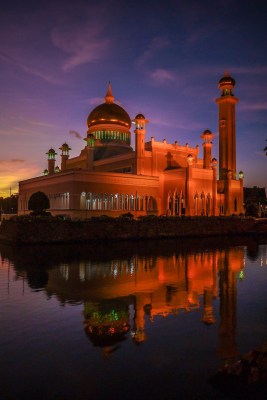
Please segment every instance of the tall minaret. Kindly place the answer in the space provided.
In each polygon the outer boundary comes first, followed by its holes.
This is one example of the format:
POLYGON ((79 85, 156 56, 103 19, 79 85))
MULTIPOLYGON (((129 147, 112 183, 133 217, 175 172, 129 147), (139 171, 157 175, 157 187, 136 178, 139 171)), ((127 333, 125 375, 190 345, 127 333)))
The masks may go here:
POLYGON ((135 136, 135 142, 136 164, 136 173, 137 175, 144 174, 144 169, 145 147, 145 135, 146 133, 145 124, 149 122, 142 114, 138 114, 132 122, 136 124, 136 129, 134 130, 135 136))
POLYGON ((224 76, 219 80, 218 86, 221 91, 221 96, 215 100, 219 107, 219 179, 223 180, 227 179, 227 172, 232 171, 232 178, 236 180, 236 138, 235 115, 235 105, 239 99, 233 95, 233 89, 235 85, 235 80, 231 77, 226 69, 224 76))

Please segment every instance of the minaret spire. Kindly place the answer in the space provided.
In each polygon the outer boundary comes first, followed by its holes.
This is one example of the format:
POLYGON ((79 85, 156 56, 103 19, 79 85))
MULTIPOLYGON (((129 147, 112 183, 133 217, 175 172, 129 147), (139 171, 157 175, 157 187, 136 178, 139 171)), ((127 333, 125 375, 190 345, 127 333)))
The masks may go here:
POLYGON ((114 101, 114 97, 111 90, 111 85, 109 80, 108 90, 107 93, 105 97, 105 100, 107 104, 112 104, 114 101))
POLYGON ((227 68, 226 67, 224 77, 230 77, 229 73, 227 68))

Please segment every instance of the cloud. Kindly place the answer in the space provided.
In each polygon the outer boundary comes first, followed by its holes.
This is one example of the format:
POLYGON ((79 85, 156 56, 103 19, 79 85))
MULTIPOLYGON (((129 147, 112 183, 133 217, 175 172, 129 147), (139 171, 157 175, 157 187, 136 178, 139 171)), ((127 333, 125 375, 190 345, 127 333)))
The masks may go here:
POLYGON ((17 127, 13 127, 13 129, 14 131, 11 131, 13 135, 20 134, 32 136, 40 136, 41 134, 37 131, 35 131, 23 128, 17 127), (17 132, 14 132, 15 130, 17 132))
POLYGON ((53 45, 71 55, 63 62, 62 70, 66 72, 80 65, 95 62, 102 58, 105 54, 108 48, 110 41, 109 39, 103 37, 102 32, 106 24, 101 21, 92 19, 87 21, 84 26, 76 25, 71 26, 68 24, 63 25, 53 29, 51 33, 51 38, 53 45))
POLYGON ((231 72, 241 74, 267 74, 267 66, 254 66, 252 67, 233 67, 231 68, 231 72))
POLYGON ((97 106, 104 102, 104 97, 94 97, 96 98, 92 98, 88 100, 86 100, 86 104, 87 103, 92 106, 97 106))
POLYGON ((33 176, 40 175, 40 169, 37 165, 29 163, 26 160, 12 159, 10 160, 0 160, 0 173, 1 177, 0 184, 0 196, 9 196, 10 192, 10 186, 13 192, 18 192, 18 182, 25 179, 32 178, 33 176))
POLYGON ((173 82, 178 81, 178 77, 175 71, 159 68, 149 73, 149 77, 157 84, 165 84, 168 82, 173 82))
POLYGON ((0 160, 0 164, 2 165, 4 164, 9 165, 11 163, 23 163, 26 161, 22 159, 12 159, 10 160, 0 160))
POLYGON ((0 160, 0 164, 4 164, 8 163, 6 164, 13 163, 23 163, 26 161, 19 158, 14 158, 11 160, 6 161, 8 160, 0 160))
POLYGON ((154 37, 148 47, 141 56, 137 59, 136 64, 139 67, 143 67, 147 62, 151 60, 152 57, 165 48, 169 47, 171 44, 168 38, 166 37, 154 37))
POLYGON ((82 139, 82 136, 78 132, 74 130, 70 130, 69 133, 69 134, 74 136, 78 139, 82 139))
POLYGON ((23 120, 26 122, 32 125, 36 125, 38 126, 45 127, 54 128, 58 126, 55 125, 46 123, 37 121, 27 120, 23 120))
POLYGON ((265 157, 266 157, 266 156, 265 152, 261 151, 263 152, 255 152, 255 154, 265 157))
POLYGON ((14 127, 6 130, 4 129, 0 129, 0 135, 11 136, 22 136, 20 135, 27 136, 39 136, 41 135, 39 132, 26 129, 18 127, 14 127))
POLYGON ((42 71, 31 66, 28 66, 23 63, 22 63, 20 59, 0 54, 0 59, 5 62, 14 65, 19 68, 23 70, 25 72, 38 77, 49 83, 58 85, 62 85, 63 81, 54 77, 49 74, 45 73, 42 71))
POLYGON ((239 110, 250 111, 266 111, 267 109, 267 102, 257 103, 251 103, 242 102, 239 106, 239 110))

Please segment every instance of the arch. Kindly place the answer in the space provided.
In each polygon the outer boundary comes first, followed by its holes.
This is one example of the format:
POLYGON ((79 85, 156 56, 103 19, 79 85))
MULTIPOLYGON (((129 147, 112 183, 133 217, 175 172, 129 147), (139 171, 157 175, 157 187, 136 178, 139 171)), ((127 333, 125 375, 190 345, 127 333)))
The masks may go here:
POLYGON ((234 202, 234 212, 237 212, 237 200, 235 197, 234 202))
POLYGON ((185 196, 182 190, 180 194, 181 211, 181 215, 185 215, 186 203, 185 196))
POLYGON ((86 192, 82 192, 80 196, 80 209, 86 209, 86 192))
POLYGON ((179 215, 180 211, 180 199, 178 195, 177 191, 175 192, 174 205, 174 213, 175 215, 179 215))
POLYGON ((102 210, 103 208, 103 193, 100 193, 98 197, 98 210, 102 210))
POLYGON ((194 201, 195 211, 195 215, 198 215, 198 194, 196 193, 194 197, 194 201))
POLYGON ((125 203, 124 194, 121 194, 120 197, 120 206, 119 204, 120 210, 124 210, 124 203, 125 205, 124 201, 125 203))
POLYGON ((209 193, 208 194, 206 198, 206 214, 207 216, 211 214, 211 197, 209 193))
POLYGON ((104 205, 103 209, 105 210, 108 210, 108 203, 109 197, 107 193, 105 193, 104 196, 104 202, 103 207, 104 205))
POLYGON ((118 210, 119 208, 119 194, 115 194, 114 199, 114 210, 118 210))
POLYGON ((134 195, 130 195, 130 210, 133 211, 135 210, 135 200, 134 195))
POLYGON ((168 209, 170 210, 171 216, 173 213, 173 198, 172 196, 168 196, 168 209))
POLYGON ((112 210, 114 209, 114 194, 110 194, 109 197, 109 209, 112 210))
POLYGON ((205 196, 204 192, 202 192, 200 197, 201 199, 201 215, 204 216, 206 211, 205 196))

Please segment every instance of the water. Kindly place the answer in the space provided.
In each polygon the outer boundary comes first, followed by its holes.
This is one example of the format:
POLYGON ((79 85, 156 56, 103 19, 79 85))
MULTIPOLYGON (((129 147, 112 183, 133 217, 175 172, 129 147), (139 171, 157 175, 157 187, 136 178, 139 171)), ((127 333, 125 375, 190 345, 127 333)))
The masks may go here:
POLYGON ((58 399, 153 399, 226 399, 231 398, 212 385, 209 380, 219 371, 242 355, 266 341, 266 320, 267 246, 252 239, 218 240, 205 239, 138 243, 123 243, 87 246, 53 246, 14 248, 1 245, 0 251, 0 399, 58 399))

